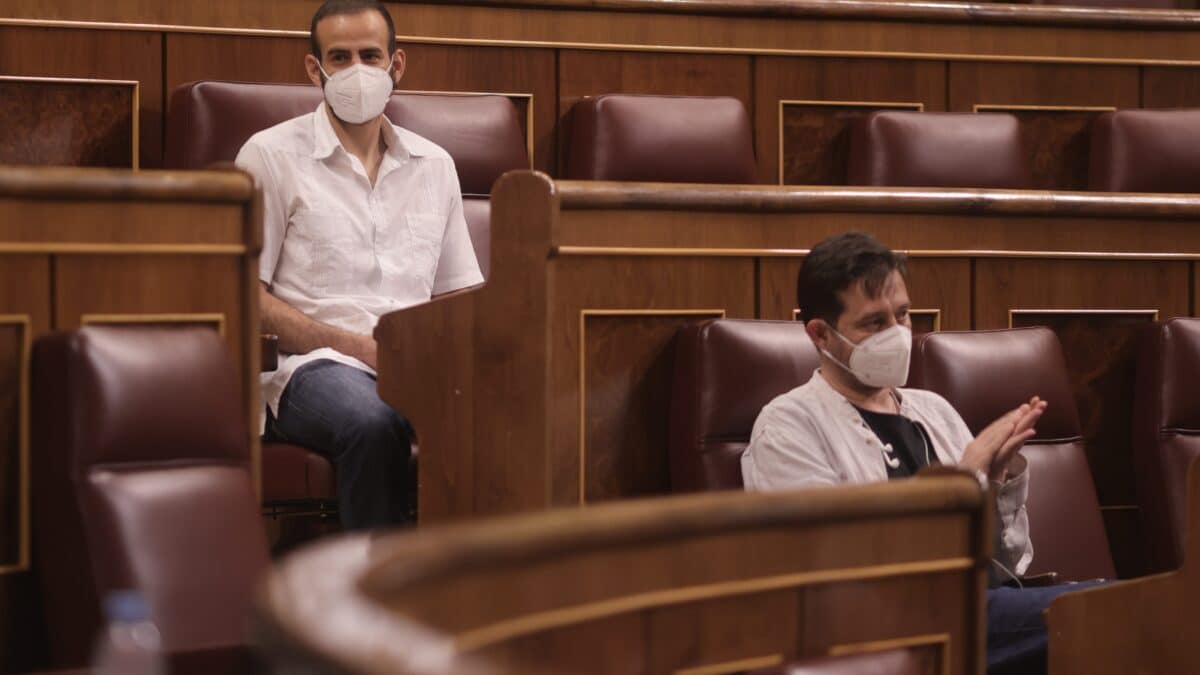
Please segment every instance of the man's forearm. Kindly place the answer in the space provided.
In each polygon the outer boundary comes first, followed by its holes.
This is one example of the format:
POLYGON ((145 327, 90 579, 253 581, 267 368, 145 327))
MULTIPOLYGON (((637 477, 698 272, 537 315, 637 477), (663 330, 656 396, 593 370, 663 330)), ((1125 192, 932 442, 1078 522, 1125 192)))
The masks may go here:
POLYGON ((279 336, 279 348, 282 353, 301 354, 321 348, 328 347, 361 360, 371 367, 375 367, 375 356, 374 341, 372 337, 343 330, 314 320, 269 292, 265 284, 260 284, 260 310, 262 330, 279 336))

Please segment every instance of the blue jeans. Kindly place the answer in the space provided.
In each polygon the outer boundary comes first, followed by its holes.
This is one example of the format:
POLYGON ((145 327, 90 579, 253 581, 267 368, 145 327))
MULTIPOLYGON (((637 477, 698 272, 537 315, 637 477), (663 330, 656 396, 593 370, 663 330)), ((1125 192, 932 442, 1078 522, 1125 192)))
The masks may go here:
POLYGON ((410 423, 378 397, 375 377, 354 367, 324 359, 307 363, 294 372, 281 397, 276 418, 269 415, 265 439, 283 441, 307 447, 329 458, 336 467, 340 519, 344 530, 356 530, 400 524, 410 520, 409 463, 413 433, 410 423))
POLYGON ((1105 581, 1085 582, 1024 589, 1001 587, 987 590, 987 675, 1044 675, 1047 671, 1047 657, 1048 635, 1043 613, 1055 598, 1063 593, 1093 587, 1105 581))

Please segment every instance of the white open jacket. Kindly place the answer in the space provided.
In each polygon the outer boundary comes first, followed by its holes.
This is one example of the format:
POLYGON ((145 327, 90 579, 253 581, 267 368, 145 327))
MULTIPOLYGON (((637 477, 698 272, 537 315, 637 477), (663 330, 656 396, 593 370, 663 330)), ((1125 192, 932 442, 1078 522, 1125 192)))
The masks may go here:
MULTIPOLYGON (((783 490, 807 487, 888 481, 883 444, 846 398, 833 389, 818 370, 807 383, 775 398, 765 406, 755 422, 748 447, 740 460, 746 490, 783 490)), ((973 436, 960 416, 946 400, 934 392, 914 389, 897 389, 901 415, 921 424, 930 437, 938 460, 945 465, 957 465, 973 436)), ((1030 472, 1026 469, 1001 484, 995 484, 1000 524, 995 561, 1018 575, 1024 574, 1033 558, 1025 506, 1030 472)), ((1005 576, 993 569, 993 579, 1005 576)))

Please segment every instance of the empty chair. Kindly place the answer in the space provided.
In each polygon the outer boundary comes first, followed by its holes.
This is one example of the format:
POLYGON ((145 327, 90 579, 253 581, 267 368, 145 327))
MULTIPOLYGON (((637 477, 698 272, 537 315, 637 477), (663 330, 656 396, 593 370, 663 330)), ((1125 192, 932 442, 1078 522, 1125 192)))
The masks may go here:
POLYGON ((1166 322, 1143 340, 1138 358, 1133 423, 1133 444, 1137 486, 1148 550, 1149 571, 1156 572, 1179 568, 1182 563, 1187 523, 1187 473, 1189 464, 1200 455, 1200 407, 1196 404, 1200 393, 1200 320, 1192 318, 1177 318, 1166 322))
POLYGON ((758 182, 749 115, 740 99, 728 97, 700 97, 609 94, 581 99, 572 109, 566 178, 591 180, 745 184, 758 182))
POLYGON ((742 488, 740 457, 749 441, 754 423, 763 406, 775 397, 807 382, 820 363, 817 353, 801 322, 718 319, 688 325, 678 331, 670 419, 671 485, 673 493, 742 488))
POLYGON ((1046 327, 1020 329, 931 333, 915 338, 909 386, 931 390, 945 396, 975 435, 1005 412, 1037 395, 1049 402, 1047 410, 1037 425, 1037 434, 1021 451, 1028 461, 1030 474, 1027 507, 1035 556, 1027 575, 1056 572, 1063 581, 1115 577, 1114 567, 1086 455, 1083 434, 1058 336, 1046 327))
POLYGON ((1180 110, 1123 110, 1102 114, 1092 123, 1089 168, 1089 189, 1118 192, 1200 192, 1200 109, 1180 110))
POLYGON ((33 349, 32 372, 34 524, 37 572, 56 666, 85 664, 99 624, 100 601, 111 590, 133 588, 144 593, 168 651, 202 650, 245 644, 254 582, 267 566, 267 544, 251 480, 248 435, 238 379, 222 339, 212 330, 200 328, 91 327, 39 339, 33 349))
POLYGON ((876 111, 856 120, 851 127, 847 182, 852 185, 1024 189, 1032 187, 1032 176, 1021 141, 1019 123, 1014 115, 999 113, 932 113, 893 111, 876 111))

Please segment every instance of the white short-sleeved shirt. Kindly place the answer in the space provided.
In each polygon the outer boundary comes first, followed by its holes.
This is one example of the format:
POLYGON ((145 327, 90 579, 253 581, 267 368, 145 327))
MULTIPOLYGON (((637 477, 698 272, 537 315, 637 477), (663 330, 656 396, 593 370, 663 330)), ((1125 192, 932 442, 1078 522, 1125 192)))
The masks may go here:
MULTIPOLYGON (((295 118, 253 135, 240 150, 235 163, 258 178, 263 188, 264 245, 260 260, 260 278, 276 296, 314 320, 352 332, 370 335, 382 314, 428 301, 432 296, 483 282, 463 215, 460 187, 453 161, 442 148, 420 136, 388 122, 382 125, 382 135, 387 146, 373 187, 360 161, 342 147, 322 103, 315 112, 295 118)), ((363 362, 326 347, 306 354, 280 355, 278 370, 262 375, 263 396, 270 409, 277 414, 279 400, 293 372, 306 363, 324 357, 374 373, 363 362)))

